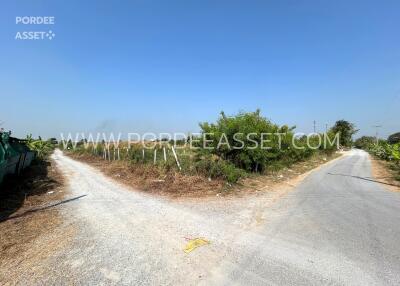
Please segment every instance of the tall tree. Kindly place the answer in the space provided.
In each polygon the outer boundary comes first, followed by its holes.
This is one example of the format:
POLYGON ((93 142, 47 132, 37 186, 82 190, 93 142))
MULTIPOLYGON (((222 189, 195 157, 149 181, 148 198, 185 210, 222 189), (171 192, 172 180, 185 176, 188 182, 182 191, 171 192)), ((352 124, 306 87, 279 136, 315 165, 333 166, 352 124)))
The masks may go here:
POLYGON ((349 122, 345 120, 340 120, 335 122, 335 124, 331 129, 334 133, 339 134, 339 142, 341 146, 350 147, 351 147, 353 141, 352 140, 352 136, 359 131, 356 129, 354 124, 349 122))
POLYGON ((400 142, 400 132, 396 133, 395 133, 389 136, 387 141, 388 141, 389 144, 395 144, 400 142))

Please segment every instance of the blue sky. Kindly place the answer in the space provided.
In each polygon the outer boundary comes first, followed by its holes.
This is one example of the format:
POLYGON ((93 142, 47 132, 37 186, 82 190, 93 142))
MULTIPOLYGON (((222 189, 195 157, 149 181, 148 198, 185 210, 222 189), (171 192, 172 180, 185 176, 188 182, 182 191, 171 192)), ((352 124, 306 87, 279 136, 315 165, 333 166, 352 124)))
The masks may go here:
POLYGON ((360 129, 359 135, 374 134, 373 124, 383 125, 380 132, 384 136, 400 130, 400 74, 399 1, 159 1, 9 1, 2 1, 0 9, 0 121, 4 121, 3 127, 13 130, 15 135, 23 137, 28 133, 45 137, 59 136, 60 132, 96 131, 147 132, 198 132, 198 122, 215 120, 221 110, 232 115, 240 110, 251 111, 260 108, 265 116, 280 124, 296 125, 298 131, 311 132, 314 119, 320 131, 337 120, 344 119, 354 122, 360 129), (15 25, 15 16, 55 16, 55 25, 50 27, 41 25, 15 25), (52 40, 14 40, 17 31, 42 31, 53 30, 57 36, 52 40))

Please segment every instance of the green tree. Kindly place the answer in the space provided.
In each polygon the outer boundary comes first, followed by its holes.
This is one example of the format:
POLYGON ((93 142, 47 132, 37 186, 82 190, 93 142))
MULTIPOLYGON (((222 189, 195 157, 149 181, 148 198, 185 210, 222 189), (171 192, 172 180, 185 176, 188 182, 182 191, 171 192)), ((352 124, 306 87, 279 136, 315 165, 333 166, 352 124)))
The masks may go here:
POLYGON ((336 134, 339 134, 339 142, 341 146, 347 147, 351 147, 353 141, 352 140, 352 136, 358 132, 358 129, 356 129, 354 124, 349 122, 345 120, 338 120, 340 121, 336 121, 335 125, 330 130, 336 134))
POLYGON ((389 144, 393 144, 400 143, 400 132, 396 132, 398 133, 395 133, 389 136, 387 140, 389 144))

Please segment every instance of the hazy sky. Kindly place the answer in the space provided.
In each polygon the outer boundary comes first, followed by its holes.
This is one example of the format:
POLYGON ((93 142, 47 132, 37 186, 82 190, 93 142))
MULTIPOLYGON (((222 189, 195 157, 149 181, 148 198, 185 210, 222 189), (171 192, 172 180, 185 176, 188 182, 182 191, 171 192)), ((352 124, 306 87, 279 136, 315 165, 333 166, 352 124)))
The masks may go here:
POLYGON ((360 135, 375 133, 373 125, 383 125, 380 132, 384 136, 400 130, 400 1, 282 1, 193 1, 187 0, 143 1, 23 1, 7 0, 0 4, 0 121, 17 136, 23 137, 28 133, 44 137, 59 136, 60 132, 92 131, 151 132, 198 131, 198 122, 215 120, 222 109, 228 114, 261 108, 263 114, 276 123, 296 125, 299 131, 312 132, 313 120, 317 120, 317 129, 321 131, 338 119, 344 119, 354 122, 360 130, 360 135), (55 16, 55 25, 16 25, 16 16, 55 16), (57 35, 51 40, 15 40, 17 31, 46 31, 51 30, 57 35))

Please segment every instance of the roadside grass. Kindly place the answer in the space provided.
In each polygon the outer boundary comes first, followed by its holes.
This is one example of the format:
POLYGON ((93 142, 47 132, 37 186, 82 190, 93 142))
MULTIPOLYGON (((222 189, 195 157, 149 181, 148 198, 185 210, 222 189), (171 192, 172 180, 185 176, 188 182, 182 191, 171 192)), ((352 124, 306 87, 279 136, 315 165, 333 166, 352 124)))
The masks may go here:
POLYGON ((261 173, 252 173, 239 170, 239 172, 243 172, 240 177, 235 183, 231 183, 223 177, 218 175, 219 170, 213 171, 211 165, 220 163, 210 163, 211 158, 201 161, 193 167, 189 158, 194 156, 193 152, 181 149, 177 151, 179 160, 181 161, 182 171, 178 169, 174 158, 171 158, 165 162, 160 161, 157 165, 152 162, 144 162, 138 159, 135 163, 131 160, 106 160, 101 156, 93 155, 92 152, 66 150, 64 151, 68 156, 88 164, 98 169, 110 177, 128 186, 140 191, 174 198, 181 197, 199 197, 220 195, 224 196, 237 195, 262 191, 271 191, 280 184, 284 184, 293 179, 341 155, 337 153, 331 153, 317 152, 305 160, 293 163, 287 162, 278 164, 274 164, 261 173))
POLYGON ((336 136, 332 129, 322 134, 312 134, 308 136, 297 136, 294 132, 295 126, 277 125, 261 115, 260 110, 253 112, 241 112, 232 116, 228 116, 222 111, 217 121, 213 123, 205 122, 199 124, 202 136, 197 136, 188 135, 185 139, 175 140, 160 139, 153 141, 144 141, 134 144, 128 144, 128 142, 104 142, 95 144, 84 139, 74 144, 71 141, 67 142, 67 152, 72 156, 92 156, 103 162, 120 162, 128 168, 130 173, 135 173, 138 177, 149 178, 157 182, 164 182, 165 189, 175 190, 175 181, 177 177, 182 184, 181 189, 193 189, 192 185, 183 183, 196 178, 196 182, 205 181, 199 185, 207 186, 209 182, 216 181, 227 190, 232 189, 234 185, 250 176, 264 176, 283 170, 288 169, 295 164, 309 161, 318 156, 328 157, 336 152, 338 145, 334 143, 336 136))
POLYGON ((324 164, 341 156, 341 153, 330 153, 316 152, 307 159, 290 164, 276 164, 269 167, 264 174, 252 174, 237 183, 237 191, 240 193, 247 192, 245 193, 254 192, 258 193, 261 192, 274 191, 279 188, 284 187, 293 187, 302 177, 304 175, 308 172, 324 164))
POLYGON ((185 196, 193 196, 210 195, 225 189, 232 188, 223 180, 218 178, 211 180, 204 176, 194 174, 190 174, 181 171, 167 162, 157 165, 140 162, 135 163, 127 160, 111 160, 107 162, 101 157, 82 152, 76 152, 66 151, 67 155, 73 158, 88 164, 98 169, 110 177, 126 185, 147 193, 152 193, 174 197, 185 196))
POLYGON ((32 242, 37 240, 39 237, 48 235, 62 223, 57 208, 51 208, 39 210, 44 206, 63 199, 65 194, 62 190, 63 180, 60 174, 51 161, 46 160, 35 160, 29 168, 25 169, 21 176, 7 178, 1 187, 0 196, 0 247, 2 259, 0 261, 0 281, 6 281, 14 272, 18 272, 19 266, 33 259, 39 260, 43 253, 36 252, 36 257, 27 254, 31 252, 32 242))
POLYGON ((393 162, 387 161, 380 158, 376 156, 371 156, 372 168, 373 177, 377 180, 375 181, 382 183, 382 186, 391 191, 400 192, 400 171, 398 165, 393 162))
POLYGON ((379 165, 384 167, 389 175, 391 180, 400 181, 400 143, 395 141, 389 140, 391 137, 390 135, 388 140, 379 139, 377 142, 375 137, 363 136, 355 141, 355 145, 357 148, 364 149, 372 155, 374 159, 382 161, 379 165))

